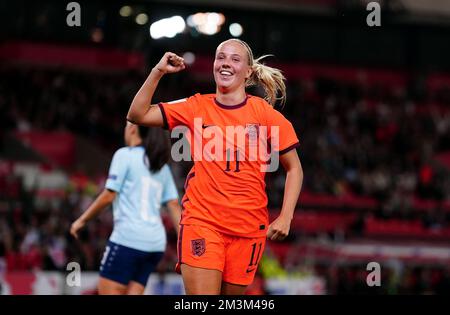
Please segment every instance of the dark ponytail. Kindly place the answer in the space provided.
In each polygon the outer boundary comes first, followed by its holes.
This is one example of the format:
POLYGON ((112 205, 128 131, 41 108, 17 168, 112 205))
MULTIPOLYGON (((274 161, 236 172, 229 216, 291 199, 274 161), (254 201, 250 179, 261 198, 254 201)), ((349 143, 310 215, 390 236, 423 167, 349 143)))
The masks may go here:
POLYGON ((143 145, 145 149, 144 163, 149 167, 150 172, 156 172, 160 170, 169 160, 170 154, 170 147, 171 145, 168 132, 162 128, 156 127, 145 127, 139 126, 139 133, 143 141, 143 145))

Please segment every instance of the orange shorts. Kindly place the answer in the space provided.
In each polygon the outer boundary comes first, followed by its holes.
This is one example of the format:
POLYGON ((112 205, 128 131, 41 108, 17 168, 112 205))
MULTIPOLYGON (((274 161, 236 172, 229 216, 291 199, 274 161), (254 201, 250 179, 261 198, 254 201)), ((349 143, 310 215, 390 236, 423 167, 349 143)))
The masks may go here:
POLYGON ((255 275, 260 260, 264 251, 266 237, 250 238, 240 237, 224 234, 203 226, 193 225, 181 225, 178 240, 178 262, 176 266, 176 270, 179 274, 181 264, 186 264, 195 267, 218 270, 222 272, 222 280, 231 284, 246 285, 251 284, 255 275))

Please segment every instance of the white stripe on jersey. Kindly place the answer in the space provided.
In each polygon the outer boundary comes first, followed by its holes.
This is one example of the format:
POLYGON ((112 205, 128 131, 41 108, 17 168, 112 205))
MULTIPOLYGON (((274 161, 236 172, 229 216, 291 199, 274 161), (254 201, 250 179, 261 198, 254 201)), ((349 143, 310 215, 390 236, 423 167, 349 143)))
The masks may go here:
POLYGON ((187 99, 188 98, 184 98, 182 99, 176 100, 168 102, 166 103, 169 104, 173 104, 186 101, 187 99))

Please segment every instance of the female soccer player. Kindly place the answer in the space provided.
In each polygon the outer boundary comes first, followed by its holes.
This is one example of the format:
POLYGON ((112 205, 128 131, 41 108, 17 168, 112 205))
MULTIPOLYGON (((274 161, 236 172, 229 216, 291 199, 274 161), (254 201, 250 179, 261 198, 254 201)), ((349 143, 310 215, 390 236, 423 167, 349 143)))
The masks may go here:
POLYGON ((187 294, 244 294, 247 285, 252 282, 265 245, 265 239, 282 240, 288 235, 293 214, 301 188, 303 172, 296 150, 298 139, 290 122, 271 106, 275 103, 279 91, 283 102, 285 98, 284 78, 279 70, 264 65, 254 59, 250 47, 242 40, 230 39, 220 44, 216 49, 213 71, 217 93, 204 95, 197 94, 182 100, 150 106, 153 95, 161 78, 168 73, 175 73, 185 69, 184 59, 168 51, 153 69, 133 100, 126 119, 137 124, 147 126, 162 126, 171 130, 180 125, 187 126, 194 138, 191 144, 194 148, 194 166, 187 177, 185 187, 186 191, 182 201, 182 214, 178 244, 178 257, 177 272, 181 271, 187 294), (270 142, 268 148, 279 155, 279 160, 287 173, 283 203, 279 217, 268 226, 268 216, 263 167, 269 161, 259 155, 256 159, 250 155, 256 140, 260 135, 270 142), (247 94, 245 88, 254 84, 261 84, 266 92, 266 100, 247 94), (229 135, 229 130, 239 130, 239 126, 246 131, 243 143, 234 144, 235 134, 229 135), (214 142, 214 154, 209 142, 202 142, 199 151, 195 147, 199 141, 209 139, 213 135, 223 143, 214 142), (198 152, 212 151, 199 157, 198 152))
POLYGON ((112 160, 107 181, 104 190, 81 216, 72 224, 70 232, 74 237, 78 238, 78 232, 89 221, 94 218, 106 207, 113 203, 114 228, 107 245, 101 262, 100 273, 100 278, 98 286, 99 294, 142 294, 144 290, 150 274, 155 268, 161 259, 166 248, 166 233, 160 215, 161 204, 166 204, 172 220, 178 231, 181 209, 178 202, 178 193, 170 170, 167 164, 169 157, 170 141, 161 128, 144 128, 127 122, 124 134, 126 146, 116 151, 112 160), (143 145, 144 132, 148 133, 143 145))

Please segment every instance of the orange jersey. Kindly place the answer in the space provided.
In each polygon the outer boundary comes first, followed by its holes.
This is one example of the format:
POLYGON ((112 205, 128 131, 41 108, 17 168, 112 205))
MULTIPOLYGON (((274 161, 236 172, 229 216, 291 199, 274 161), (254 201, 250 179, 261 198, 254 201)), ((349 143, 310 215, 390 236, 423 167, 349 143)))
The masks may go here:
POLYGON ((175 102, 159 104, 163 117, 165 127, 171 130, 180 125, 188 127, 191 154, 194 159, 194 165, 186 178, 185 193, 182 202, 182 215, 181 224, 193 224, 209 227, 226 234, 248 237, 258 237, 266 235, 268 224, 267 197, 265 190, 265 169, 276 164, 273 157, 269 161, 267 151, 283 154, 298 146, 299 142, 292 124, 280 113, 261 98, 249 95, 242 104, 228 106, 218 103, 214 94, 203 95, 197 94, 186 99, 175 102))

